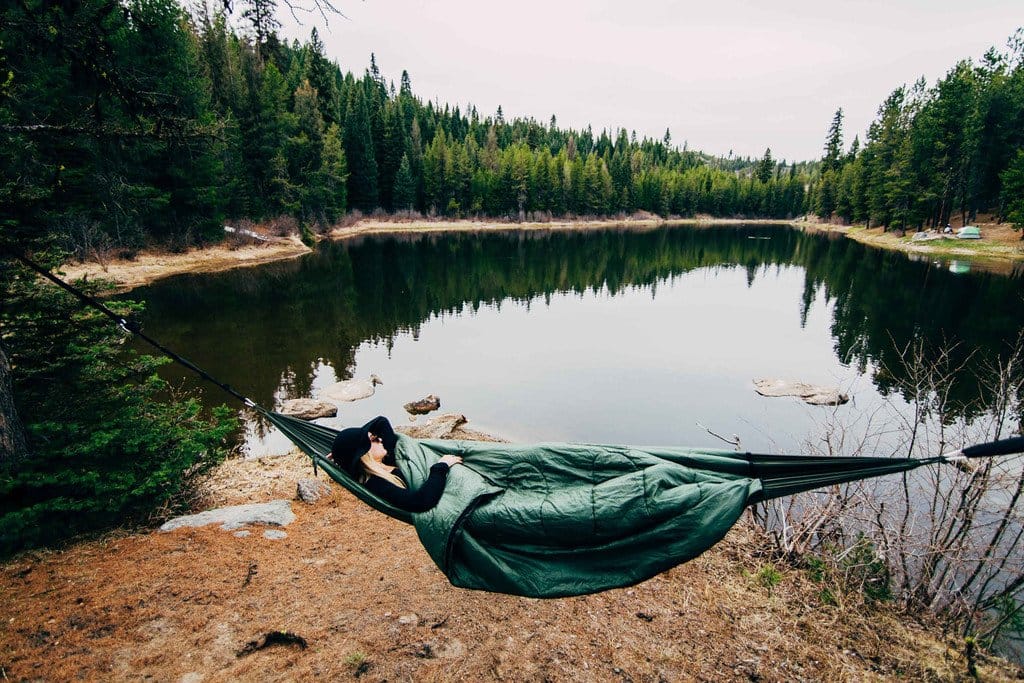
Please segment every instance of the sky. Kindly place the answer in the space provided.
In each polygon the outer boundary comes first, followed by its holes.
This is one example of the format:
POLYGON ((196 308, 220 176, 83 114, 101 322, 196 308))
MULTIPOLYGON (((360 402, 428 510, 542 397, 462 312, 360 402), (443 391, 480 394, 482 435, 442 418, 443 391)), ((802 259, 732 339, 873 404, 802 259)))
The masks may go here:
POLYGON ((484 117, 502 107, 505 118, 532 117, 546 124, 554 114, 561 127, 635 130, 639 136, 661 137, 670 128, 673 143, 717 155, 761 156, 770 147, 774 158, 792 161, 819 158, 833 113, 841 107, 845 113, 844 138, 848 145, 858 133, 862 138, 884 98, 897 87, 925 77, 930 86, 961 59, 979 59, 990 46, 1002 50, 1017 27, 1024 25, 1024 4, 1019 0, 773 0, 632 1, 528 0, 506 3, 474 0, 334 0, 347 18, 331 17, 326 27, 321 17, 303 15, 297 24, 280 1, 281 36, 306 41, 315 25, 330 57, 346 71, 363 74, 373 52, 385 78, 398 83, 402 70, 408 70, 416 96, 464 107, 473 103, 484 117))

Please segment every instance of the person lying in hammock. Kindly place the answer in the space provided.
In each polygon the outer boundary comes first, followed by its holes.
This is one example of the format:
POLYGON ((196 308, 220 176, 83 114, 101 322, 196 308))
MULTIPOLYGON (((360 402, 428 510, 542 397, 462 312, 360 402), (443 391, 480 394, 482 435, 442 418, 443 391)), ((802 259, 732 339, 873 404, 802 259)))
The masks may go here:
POLYGON ((397 438, 389 421, 384 416, 379 416, 362 427, 348 428, 339 432, 333 443, 331 454, 332 460, 369 491, 398 508, 412 512, 424 512, 436 506, 443 492, 450 467, 462 462, 462 458, 454 455, 446 455, 430 467, 430 475, 419 489, 410 490, 400 471, 396 468, 393 454, 397 438))

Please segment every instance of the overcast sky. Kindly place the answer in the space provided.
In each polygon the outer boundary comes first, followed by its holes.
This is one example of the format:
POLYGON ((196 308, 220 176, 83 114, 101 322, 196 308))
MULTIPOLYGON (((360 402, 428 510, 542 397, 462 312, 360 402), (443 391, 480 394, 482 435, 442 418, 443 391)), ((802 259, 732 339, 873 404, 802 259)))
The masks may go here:
POLYGON ((282 36, 306 41, 314 24, 321 34, 329 58, 359 75, 367 68, 372 51, 386 79, 398 82, 402 69, 409 70, 414 93, 423 98, 458 105, 475 104, 483 116, 502 106, 506 118, 531 116, 546 123, 554 113, 561 126, 636 130, 638 134, 659 137, 670 127, 674 142, 711 153, 761 156, 768 146, 776 159, 802 160, 820 157, 826 131, 836 108, 845 109, 845 143, 866 130, 883 99, 896 87, 924 76, 931 85, 961 58, 978 59, 991 45, 1004 50, 1007 39, 1024 20, 1022 0, 760 0, 705 0, 698 2, 531 0, 498 3, 479 0, 335 0, 348 18, 332 17, 328 27, 311 18, 297 26, 281 3, 282 36))

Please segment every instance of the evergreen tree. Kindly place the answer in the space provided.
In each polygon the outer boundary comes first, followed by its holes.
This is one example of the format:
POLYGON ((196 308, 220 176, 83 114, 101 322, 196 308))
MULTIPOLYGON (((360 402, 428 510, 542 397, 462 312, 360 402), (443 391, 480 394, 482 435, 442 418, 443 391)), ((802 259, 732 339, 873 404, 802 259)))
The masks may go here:
POLYGON ((324 46, 319 37, 317 30, 313 27, 307 50, 305 65, 305 78, 316 92, 318 105, 322 118, 326 125, 333 123, 340 123, 340 105, 334 75, 335 68, 327 59, 324 53, 324 46))
POLYGON ((353 88, 349 92, 344 139, 345 154, 348 162, 349 173, 348 184, 348 201, 353 207, 365 212, 372 212, 378 205, 378 168, 375 158, 366 99, 363 88, 353 88))
POLYGON ((382 147, 383 154, 380 160, 380 204, 386 209, 394 209, 394 202, 392 194, 395 185, 395 179, 402 157, 406 155, 406 147, 407 143, 404 128, 404 118, 402 100, 392 100, 385 103, 384 108, 384 135, 382 147))
POLYGON ((247 148, 244 156, 252 184, 252 195, 257 203, 256 219, 284 210, 289 203, 290 184, 287 180, 287 164, 282 151, 289 133, 290 119, 286 108, 289 97, 287 84, 275 65, 269 63, 264 70, 259 83, 255 84, 256 92, 243 121, 244 140, 247 148))
POLYGON ((410 162, 407 154, 403 154, 400 163, 399 168, 395 176, 395 180, 393 192, 393 199, 394 209, 398 211, 410 210, 414 208, 416 197, 416 184, 412 174, 410 162))
POLYGON ((270 45, 276 30, 282 25, 276 18, 276 0, 247 0, 241 15, 244 21, 248 22, 253 35, 255 51, 259 62, 263 63, 267 55, 267 50, 270 45))
POLYGON ((843 112, 842 107, 835 112, 826 137, 825 152, 822 162, 821 170, 823 175, 829 171, 838 171, 841 163, 843 149, 842 134, 843 112))
POLYGON ((755 175, 761 183, 766 183, 773 178, 775 167, 775 163, 772 157, 770 148, 767 148, 764 155, 758 164, 755 171, 755 175))
POLYGON ((313 206, 323 217, 327 224, 335 222, 344 214, 347 204, 347 186, 348 170, 339 128, 336 123, 331 123, 324 136, 320 167, 316 179, 313 206))
POLYGON ((1013 225, 1014 229, 1022 231, 1022 239, 1024 239, 1024 149, 1018 151, 1016 156, 1000 177, 1002 185, 1001 196, 1004 217, 1013 225))
POLYGON ((303 220, 315 219, 320 220, 324 218, 322 202, 327 190, 317 185, 321 179, 318 174, 321 169, 324 131, 324 122, 319 109, 317 92, 307 80, 293 93, 294 109, 291 117, 294 123, 293 133, 287 139, 285 152, 288 163, 288 178, 293 179, 292 213, 298 213, 303 220))

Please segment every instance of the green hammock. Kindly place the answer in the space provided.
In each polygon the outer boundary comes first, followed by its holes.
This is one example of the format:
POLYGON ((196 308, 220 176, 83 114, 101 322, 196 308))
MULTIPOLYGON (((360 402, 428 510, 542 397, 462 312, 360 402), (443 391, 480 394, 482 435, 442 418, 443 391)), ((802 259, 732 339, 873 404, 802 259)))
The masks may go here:
POLYGON ((263 415, 343 487, 377 510, 414 526, 427 552, 455 586, 535 597, 573 596, 634 584, 701 554, 725 535, 747 505, 794 493, 960 459, 1024 452, 1024 436, 975 446, 950 454, 924 459, 861 457, 855 458, 741 454, 725 450, 562 444, 517 445, 463 441, 418 440, 399 434, 395 457, 402 474, 413 488, 423 485, 431 465, 446 453, 461 456, 465 465, 451 469, 440 503, 430 511, 415 514, 398 509, 371 493, 328 460, 336 430, 267 410, 142 332, 136 325, 20 254, 12 252, 14 257, 165 354, 263 415))
POLYGON ((445 454, 462 456, 465 465, 452 468, 440 503, 426 513, 408 513, 371 494, 327 459, 336 430, 264 410, 260 412, 341 485, 379 511, 413 525, 430 557, 455 586, 533 597, 558 597, 585 594, 634 584, 700 555, 724 536, 748 505, 790 494, 958 459, 1024 451, 1024 437, 968 448, 957 454, 923 459, 868 457, 821 457, 744 454, 716 449, 664 448, 571 444, 520 445, 466 441, 419 440, 399 434, 395 461, 412 488, 420 486, 429 475, 429 467, 445 454))

